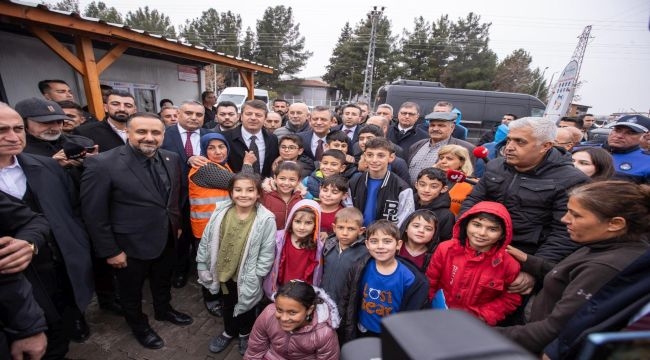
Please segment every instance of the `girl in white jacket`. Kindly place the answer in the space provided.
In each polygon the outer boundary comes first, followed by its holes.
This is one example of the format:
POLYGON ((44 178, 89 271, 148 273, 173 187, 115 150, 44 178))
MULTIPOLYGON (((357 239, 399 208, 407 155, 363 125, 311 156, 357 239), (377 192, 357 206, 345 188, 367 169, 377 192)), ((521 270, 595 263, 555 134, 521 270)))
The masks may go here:
POLYGON ((270 271, 274 261, 276 225, 274 215, 260 204, 261 184, 258 174, 238 173, 230 181, 228 188, 231 201, 219 202, 205 229, 197 251, 197 265, 199 282, 213 294, 222 293, 224 305, 223 312, 224 332, 212 339, 208 348, 214 353, 223 351, 238 334, 239 338, 239 351, 243 356, 247 347, 249 334, 255 321, 255 307, 263 295, 262 280, 270 271))

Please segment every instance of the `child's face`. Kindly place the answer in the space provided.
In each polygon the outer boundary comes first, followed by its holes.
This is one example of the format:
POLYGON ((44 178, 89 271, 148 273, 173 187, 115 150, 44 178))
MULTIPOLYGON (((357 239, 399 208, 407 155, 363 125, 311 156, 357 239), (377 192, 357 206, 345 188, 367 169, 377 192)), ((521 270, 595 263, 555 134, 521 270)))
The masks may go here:
POLYGON ((366 229, 360 224, 358 220, 354 219, 339 219, 333 224, 334 232, 338 240, 341 245, 348 246, 355 242, 358 238, 366 229))
POLYGON ((396 257, 396 252, 401 248, 402 241, 391 236, 381 231, 377 231, 366 239, 366 246, 368 249, 370 255, 378 262, 387 262, 396 257))
POLYGON ((341 150, 344 154, 348 154, 348 146, 347 142, 334 140, 335 141, 330 141, 330 143, 328 143, 328 149, 341 150))
POLYGON ((277 188, 278 193, 285 195, 288 194, 292 194, 298 184, 300 180, 300 176, 297 172, 289 170, 281 170, 275 177, 275 181, 277 188))
POLYGON ((390 153, 387 149, 375 148, 377 149, 366 149, 364 152, 364 157, 368 167, 368 171, 371 173, 382 173, 386 171, 388 167, 389 163, 393 161, 395 157, 394 153, 390 153))
POLYGON ((433 238, 435 231, 435 223, 428 221, 419 216, 412 220, 409 224, 407 228, 407 239, 415 244, 421 245, 428 244, 433 238))
POLYGON ((436 179, 433 180, 428 178, 427 176, 422 176, 416 181, 415 186, 418 196, 421 202, 427 204, 431 202, 438 197, 441 193, 445 193, 447 190, 447 186, 440 181, 436 179))
POLYGON ((252 180, 246 179, 239 179, 233 184, 233 188, 230 195, 235 205, 241 208, 250 208, 256 205, 257 200, 258 202, 259 194, 256 185, 252 180))
POLYGON ((325 177, 342 173, 345 169, 345 165, 338 159, 334 157, 330 156, 323 156, 320 163, 320 169, 324 176, 325 177))
POLYGON ((295 161, 302 153, 304 149, 301 148, 292 141, 290 140, 285 140, 280 143, 279 148, 280 152, 280 157, 284 160, 290 160, 295 161))
POLYGON ((358 142, 359 146, 362 151, 365 151, 365 145, 367 141, 376 137, 374 134, 370 133, 363 133, 359 135, 358 142))
POLYGON ((293 234, 300 238, 305 238, 309 237, 313 234, 315 226, 315 219, 313 213, 309 213, 302 211, 298 211, 300 212, 296 212, 293 218, 291 228, 293 234))
POLYGON ((324 187, 321 186, 319 195, 320 203, 326 206, 334 206, 340 204, 346 196, 348 194, 345 192, 340 190, 334 186, 330 185, 324 187))
POLYGON ((486 252, 490 250, 495 243, 497 243, 502 236, 503 230, 500 224, 496 222, 486 219, 477 217, 470 220, 468 223, 466 231, 469 244, 474 250, 481 252, 486 252))
POLYGON ((298 301, 286 296, 278 296, 275 300, 275 304, 276 308, 275 317, 278 321, 281 329, 287 332, 293 331, 307 324, 307 318, 314 310, 314 306, 307 308, 298 301))

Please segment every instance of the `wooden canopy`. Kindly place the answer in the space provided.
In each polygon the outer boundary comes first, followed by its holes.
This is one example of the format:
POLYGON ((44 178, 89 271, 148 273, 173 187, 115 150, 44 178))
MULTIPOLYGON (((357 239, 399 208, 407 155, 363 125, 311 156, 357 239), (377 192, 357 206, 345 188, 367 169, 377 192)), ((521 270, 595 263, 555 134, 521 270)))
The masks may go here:
POLYGON ((156 54, 208 64, 217 64, 237 69, 245 86, 248 90, 248 98, 253 100, 254 72, 273 73, 271 67, 217 52, 211 49, 192 45, 117 24, 112 24, 96 19, 82 17, 78 14, 52 10, 41 4, 32 4, 13 1, 0 1, 0 22, 11 23, 23 27, 38 38, 82 76, 89 109, 98 118, 103 118, 104 114, 99 77, 101 73, 130 48, 137 49, 156 54), (74 38, 76 54, 72 53, 52 33, 69 35, 74 38), (109 44, 109 50, 99 59, 95 59, 93 41, 109 44))

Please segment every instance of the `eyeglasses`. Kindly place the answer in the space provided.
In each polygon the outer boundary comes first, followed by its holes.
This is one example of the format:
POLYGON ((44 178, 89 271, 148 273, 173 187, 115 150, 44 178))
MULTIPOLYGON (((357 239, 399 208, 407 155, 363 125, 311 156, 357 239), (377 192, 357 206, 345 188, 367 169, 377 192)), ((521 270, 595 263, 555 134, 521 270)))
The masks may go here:
POLYGON ((299 149, 299 148, 300 147, 291 145, 289 146, 283 145, 279 147, 281 148, 279 149, 284 150, 289 150, 293 151, 299 149))
POLYGON ((412 112, 408 112, 400 111, 399 114, 403 116, 414 116, 418 115, 418 113, 412 112))

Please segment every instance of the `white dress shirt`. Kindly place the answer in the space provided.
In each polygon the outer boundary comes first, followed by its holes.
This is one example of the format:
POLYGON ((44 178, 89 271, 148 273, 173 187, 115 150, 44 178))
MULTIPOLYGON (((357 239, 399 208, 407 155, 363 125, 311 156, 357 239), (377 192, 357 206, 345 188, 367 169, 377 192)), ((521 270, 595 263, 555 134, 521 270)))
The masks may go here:
MULTIPOLYGON (((190 140, 191 140, 193 152, 193 155, 201 155, 200 140, 201 135, 200 134, 200 128, 191 132, 190 140)), ((177 123, 176 125, 180 134, 183 146, 184 148, 187 138, 187 134, 189 131, 180 126, 181 125, 177 123)))
POLYGON ((22 199, 27 189, 27 182, 26 177, 15 155, 13 158, 13 164, 1 169, 0 170, 0 190, 17 198, 22 199))

